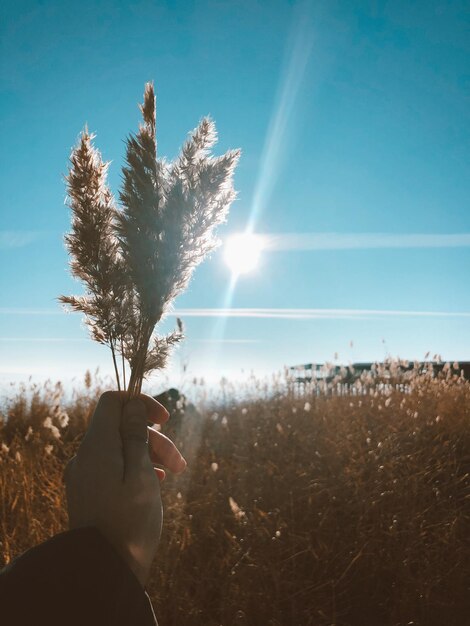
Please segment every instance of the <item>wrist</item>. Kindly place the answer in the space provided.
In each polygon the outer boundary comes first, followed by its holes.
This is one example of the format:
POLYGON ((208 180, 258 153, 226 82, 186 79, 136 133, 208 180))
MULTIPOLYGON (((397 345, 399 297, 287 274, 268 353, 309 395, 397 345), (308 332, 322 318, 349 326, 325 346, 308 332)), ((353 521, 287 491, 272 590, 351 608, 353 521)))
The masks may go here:
POLYGON ((115 539, 111 533, 97 524, 87 523, 88 524, 75 525, 69 524, 70 530, 89 529, 94 528, 102 537, 127 568, 130 570, 139 583, 144 590, 150 576, 150 564, 146 566, 142 564, 146 561, 139 558, 142 552, 137 548, 127 547, 123 546, 121 541, 115 539))
POLYGON ((134 575, 144 590, 145 588, 150 576, 150 563, 148 566, 144 564, 146 560, 144 555, 141 554, 141 549, 137 546, 127 546, 123 547, 121 543, 109 540, 112 546, 134 575))

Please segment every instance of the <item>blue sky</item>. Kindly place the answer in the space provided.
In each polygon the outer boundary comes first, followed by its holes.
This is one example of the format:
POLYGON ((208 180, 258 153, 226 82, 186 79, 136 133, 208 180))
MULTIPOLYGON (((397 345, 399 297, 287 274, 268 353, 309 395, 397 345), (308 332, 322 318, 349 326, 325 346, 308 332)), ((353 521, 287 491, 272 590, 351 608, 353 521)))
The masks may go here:
POLYGON ((216 153, 239 146, 243 151, 235 182, 239 195, 220 234, 223 238, 250 225, 258 232, 276 236, 285 244, 264 253, 258 270, 238 280, 230 301, 226 298, 231 276, 219 250, 197 270, 189 289, 174 303, 186 323, 188 339, 169 369, 168 378, 178 384, 182 361, 193 374, 211 379, 253 369, 261 374, 299 363, 330 361, 337 352, 341 362, 381 359, 388 354, 421 359, 427 351, 454 360, 470 360, 470 247, 469 2, 428 3, 344 1, 294 3, 281 0, 222 2, 29 2, 8 0, 2 4, 1 34, 0 259, 0 377, 3 382, 27 376, 69 379, 97 366, 111 372, 109 353, 89 340, 78 315, 63 314, 55 300, 59 294, 80 293, 80 285, 69 277, 63 236, 70 224, 63 181, 69 153, 85 123, 97 134, 96 145, 111 163, 110 184, 117 194, 126 134, 137 129, 144 82, 154 80, 157 93, 157 130, 160 154, 173 159, 187 134, 206 113, 216 120, 220 139, 216 153))

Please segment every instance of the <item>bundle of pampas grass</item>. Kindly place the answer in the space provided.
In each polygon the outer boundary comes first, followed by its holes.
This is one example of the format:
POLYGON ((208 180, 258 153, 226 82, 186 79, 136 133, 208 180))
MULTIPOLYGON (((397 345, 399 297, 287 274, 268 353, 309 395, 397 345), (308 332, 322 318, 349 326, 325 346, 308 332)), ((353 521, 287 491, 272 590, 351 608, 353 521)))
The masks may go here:
POLYGON ((99 152, 93 145, 94 136, 85 128, 70 158, 70 169, 66 179, 69 205, 72 211, 72 229, 65 239, 71 258, 71 273, 85 284, 86 293, 82 296, 62 296, 58 299, 70 310, 83 312, 92 338, 110 347, 112 355, 118 390, 127 389, 130 397, 140 393, 143 380, 154 370, 163 368, 173 346, 183 339, 183 324, 178 318, 176 330, 162 337, 154 333, 155 327, 169 309, 175 297, 185 289, 195 268, 219 244, 214 234, 215 228, 226 219, 229 207, 236 195, 233 186, 233 174, 240 155, 239 150, 231 150, 219 157, 211 156, 210 150, 217 140, 215 125, 211 118, 204 118, 185 143, 178 158, 173 163, 157 157, 156 128, 156 105, 153 83, 146 83, 141 109, 143 121, 137 134, 129 136, 126 141, 126 159, 118 206, 107 184, 108 163, 104 163, 99 152), (126 366, 131 372, 126 382, 126 366))

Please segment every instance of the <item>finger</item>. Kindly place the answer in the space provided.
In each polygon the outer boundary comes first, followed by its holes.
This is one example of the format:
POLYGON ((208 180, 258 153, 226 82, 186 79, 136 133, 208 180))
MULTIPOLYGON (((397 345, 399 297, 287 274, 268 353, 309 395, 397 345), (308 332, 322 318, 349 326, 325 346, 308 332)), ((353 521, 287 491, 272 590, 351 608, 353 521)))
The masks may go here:
POLYGON ((152 462, 157 463, 164 466, 174 473, 181 473, 186 469, 187 463, 173 442, 167 437, 160 432, 151 427, 148 428, 149 442, 149 452, 152 462))
MULTIPOLYGON (((98 428, 110 431, 119 427, 121 414, 124 405, 128 400, 128 395, 126 391, 106 391, 100 397, 92 418, 89 429, 94 429, 98 428)), ((145 394, 140 394, 139 398, 144 402, 147 413, 147 420, 156 423, 163 424, 168 420, 169 414, 165 407, 158 402, 152 397, 145 394)))
POLYGON ((145 402, 139 398, 134 398, 125 404, 123 409, 120 430, 122 441, 124 461, 124 480, 131 478, 139 473, 148 462, 148 445, 147 412, 145 402))
MULTIPOLYGON (((169 412, 163 405, 152 397, 146 394, 139 394, 138 398, 144 402, 147 412, 147 420, 157 424, 162 424, 169 420, 169 412)), ((118 392, 111 392, 117 395, 122 399, 123 403, 127 402, 129 397, 127 391, 122 391, 118 392)))
POLYGON ((144 403, 146 407, 147 411, 147 419, 152 422, 156 424, 162 424, 169 420, 169 413, 167 409, 160 403, 152 397, 145 394, 140 394, 139 397, 144 403))
POLYGON ((123 405, 123 400, 119 392, 109 391, 105 391, 100 397, 92 417, 90 424, 83 442, 86 447, 90 445, 95 446, 100 446, 103 450, 103 454, 110 450, 114 450, 116 446, 120 446, 121 443, 119 430, 123 405))
POLYGON ((165 470, 160 468, 155 467, 154 469, 158 478, 160 482, 163 482, 165 480, 166 474, 165 470))

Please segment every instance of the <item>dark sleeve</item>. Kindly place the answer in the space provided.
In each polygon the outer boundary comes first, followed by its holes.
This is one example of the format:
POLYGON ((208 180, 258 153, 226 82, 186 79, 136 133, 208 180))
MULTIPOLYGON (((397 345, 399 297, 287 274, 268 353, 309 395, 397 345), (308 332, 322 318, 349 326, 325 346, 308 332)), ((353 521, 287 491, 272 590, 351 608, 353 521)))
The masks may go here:
POLYGON ((96 528, 81 528, 62 533, 24 553, 0 572, 0 621, 3 626, 86 626, 158 626, 149 598, 132 571, 96 528))

